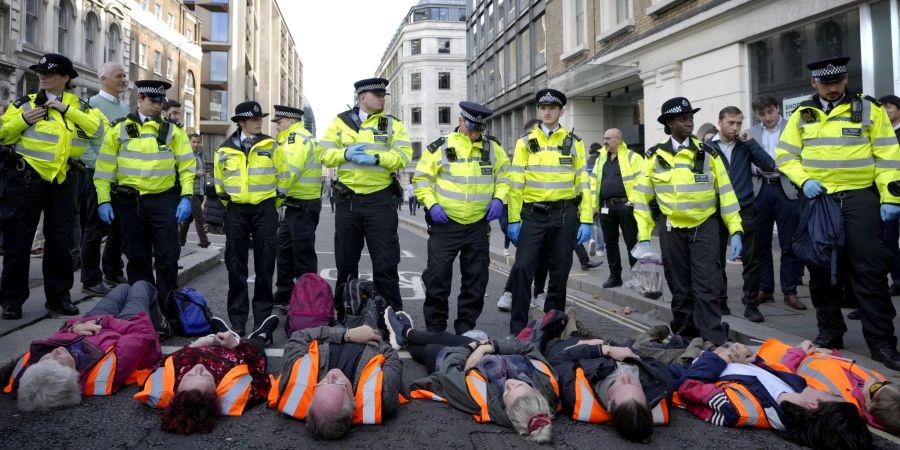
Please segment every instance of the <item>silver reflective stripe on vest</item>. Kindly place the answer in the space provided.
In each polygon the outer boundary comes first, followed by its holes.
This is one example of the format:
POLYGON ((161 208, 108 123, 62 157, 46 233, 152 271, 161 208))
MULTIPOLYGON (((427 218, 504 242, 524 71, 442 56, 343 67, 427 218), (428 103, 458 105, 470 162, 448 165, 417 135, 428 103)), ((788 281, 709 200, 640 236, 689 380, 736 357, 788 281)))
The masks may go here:
POLYGON ((378 386, 378 374, 382 372, 381 366, 376 367, 365 381, 362 387, 363 391, 362 418, 362 424, 377 424, 376 413, 377 401, 375 397, 378 386))
POLYGON ((24 148, 18 143, 16 146, 16 152, 21 155, 26 156, 33 157, 31 158, 47 161, 54 161, 54 154, 46 152, 32 150, 24 148))
POLYGON ((734 191, 733 187, 731 183, 728 183, 718 188, 717 192, 719 195, 723 195, 734 191))
POLYGON ((721 208, 721 213, 726 214, 734 213, 739 211, 740 209, 739 203, 737 202, 736 202, 728 206, 724 207, 721 208))
POLYGON ((511 172, 518 173, 524 173, 525 171, 525 166, 511 164, 508 170, 511 172))
POLYGON ((195 160, 195 157, 193 153, 187 153, 180 155, 176 155, 175 158, 179 163, 183 163, 189 161, 195 160))
POLYGON ((802 151, 802 148, 785 142, 782 140, 778 142, 777 147, 782 149, 793 154, 800 155, 802 151))
POLYGON ((692 193, 713 191, 715 186, 711 183, 699 183, 695 184, 680 184, 676 185, 666 184, 659 184, 654 186, 657 193, 673 193, 677 192, 682 193, 692 193))
POLYGON ((547 182, 536 181, 526 180, 525 183, 526 186, 541 189, 559 189, 574 188, 575 186, 573 181, 547 182))
POLYGON ((293 388, 289 394, 282 412, 289 415, 294 416, 297 408, 308 387, 307 383, 309 379, 311 368, 311 357, 307 355, 300 359, 300 363, 295 373, 290 374, 296 380, 293 388))
POLYGON ((117 161, 116 156, 104 153, 99 153, 98 156, 98 160, 101 161, 105 162, 116 163, 117 161))
POLYGON ((231 194, 240 194, 241 192, 241 187, 239 186, 232 186, 224 185, 223 187, 226 193, 231 194))
POLYGON ((260 168, 248 168, 248 175, 252 176, 259 175, 276 175, 276 169, 273 167, 264 167, 260 168))
POLYGON ((643 203, 637 202, 639 203, 635 203, 634 206, 635 210, 646 211, 650 211, 649 205, 643 203))
POLYGON ((162 366, 155 370, 150 379, 151 387, 151 391, 147 400, 149 406, 154 408, 158 407, 158 404, 162 397, 164 386, 164 367, 162 366))
POLYGON ((113 383, 115 375, 114 366, 116 358, 114 353, 108 353, 106 357, 102 361, 98 371, 97 376, 94 382, 94 395, 106 395, 108 385, 113 383))
POLYGON ((268 184, 264 185, 252 185, 248 186, 248 192, 263 192, 276 189, 276 185, 274 184, 268 184))
POLYGON ((546 165, 529 165, 525 170, 529 172, 544 173, 569 173, 573 172, 572 167, 570 166, 546 165))
POLYGON ((82 139, 74 138, 73 138, 71 142, 71 146, 74 147, 85 147, 88 145, 88 141, 82 139))
POLYGON ((418 180, 415 185, 417 189, 418 188, 432 187, 430 186, 432 186, 431 182, 424 180, 418 180))
POLYGON ((819 138, 803 139, 804 146, 846 146, 863 145, 869 143, 868 139, 861 137, 823 137, 819 138))
POLYGON ((25 366, 25 359, 24 354, 23 356, 19 358, 17 363, 14 368, 13 372, 10 379, 12 380, 16 380, 22 371, 25 366))
POLYGON ((361 165, 351 162, 345 162, 340 165, 340 170, 362 170, 379 171, 383 172, 388 170, 380 166, 368 165, 361 165))
POLYGON ((447 174, 443 170, 437 174, 437 178, 443 180, 455 183, 464 184, 486 184, 491 183, 495 180, 493 176, 456 176, 447 174))
POLYGON ((697 202, 679 202, 678 201, 676 205, 672 205, 658 198, 657 199, 659 204, 673 210, 679 210, 702 209, 714 207, 716 204, 716 199, 712 199, 707 201, 697 202))
MULTIPOLYGON (((473 386, 487 406, 490 401, 488 395, 486 383, 480 378, 476 376, 471 375, 466 378, 471 379, 473 386)), ((481 406, 483 405, 479 405, 479 416, 482 411, 481 406)), ((489 420, 489 417, 481 417, 482 420, 489 420)))
POLYGON ((635 192, 636 191, 645 194, 650 195, 654 195, 655 191, 651 187, 641 184, 639 184, 634 187, 635 192))
POLYGON ((429 174, 419 170, 414 171, 414 177, 420 177, 428 179, 429 181, 433 181, 434 177, 429 174))
POLYGON ((135 159, 147 161, 155 161, 168 160, 173 159, 173 154, 170 152, 140 152, 124 151, 120 151, 118 154, 119 157, 135 159))
POLYGON ((301 183, 321 183, 321 177, 299 177, 297 181, 301 183))
POLYGON ((900 169, 900 161, 894 160, 877 160, 875 164, 876 168, 887 169, 900 169))
POLYGON ((223 171, 223 176, 226 177, 235 177, 240 176, 240 170, 233 170, 229 171, 225 170, 227 171, 223 171))
POLYGON ((463 201, 488 201, 492 199, 492 193, 482 194, 478 194, 472 193, 468 194, 449 191, 443 189, 436 184, 433 188, 435 194, 437 194, 447 198, 463 201))
POLYGON ((818 360, 818 358, 808 358, 801 363, 796 372, 806 377, 810 377, 818 381, 827 387, 828 391, 835 394, 841 395, 842 391, 824 374, 820 371, 812 367, 811 368, 811 363, 818 360))
POLYGON ((577 421, 590 422, 592 410, 596 401, 593 391, 583 382, 576 379, 577 389, 579 389, 581 401, 576 407, 578 408, 577 413, 577 421))
POLYGON ((336 144, 330 141, 323 140, 319 140, 318 143, 320 145, 325 149, 333 149, 338 148, 336 144))
POLYGON ((27 128, 21 135, 22 137, 45 142, 53 143, 55 144, 59 142, 59 136, 53 134, 41 132, 37 131, 32 128, 27 128))
POLYGON ((661 403, 658 403, 652 410, 652 415, 654 424, 665 424, 665 415, 661 403))
POLYGON ((249 374, 244 374, 239 378, 225 394, 225 395, 220 398, 220 411, 222 415, 228 415, 232 408, 236 400, 237 400, 241 397, 251 384, 252 378, 249 374))
POLYGON ((804 159, 802 162, 802 166, 810 168, 823 168, 827 169, 846 168, 858 168, 870 166, 876 163, 873 157, 849 160, 816 160, 804 159))
POLYGON ((176 174, 175 173, 174 169, 138 169, 119 167, 117 172, 122 175, 145 177, 162 177, 172 175, 176 174))
POLYGON ((111 181, 115 179, 115 173, 113 172, 102 171, 100 170, 96 170, 94 174, 94 177, 100 179, 106 180, 110 180, 111 181))
POLYGON ((105 127, 104 122, 103 120, 99 120, 99 125, 96 131, 91 135, 91 139, 96 139, 102 137, 105 133, 105 127))
MULTIPOLYGON (((749 398, 744 395, 743 391, 736 389, 729 389, 732 393, 736 394, 737 399, 741 403, 743 410, 749 414, 753 413, 757 411, 757 404, 754 399, 749 398)), ((747 419, 746 425, 752 427, 756 425, 760 421, 761 417, 754 416, 750 416, 745 418, 747 419)))
POLYGON ((881 138, 876 138, 872 144, 874 146, 892 146, 898 144, 896 137, 883 137, 881 138))

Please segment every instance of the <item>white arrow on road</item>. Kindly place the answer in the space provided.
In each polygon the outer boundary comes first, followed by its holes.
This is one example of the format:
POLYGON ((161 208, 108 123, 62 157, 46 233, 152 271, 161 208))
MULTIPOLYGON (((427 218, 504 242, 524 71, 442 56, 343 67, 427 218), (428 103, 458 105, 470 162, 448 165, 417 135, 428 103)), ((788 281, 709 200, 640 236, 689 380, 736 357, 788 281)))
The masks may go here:
MULTIPOLYGON (((420 272, 404 271, 399 271, 399 286, 401 290, 401 296, 403 300, 425 300, 425 291, 420 272)), ((325 268, 320 271, 320 275, 324 280, 337 281, 337 268, 325 268)), ((373 277, 371 273, 363 272, 359 272, 359 279, 372 281, 373 277)))

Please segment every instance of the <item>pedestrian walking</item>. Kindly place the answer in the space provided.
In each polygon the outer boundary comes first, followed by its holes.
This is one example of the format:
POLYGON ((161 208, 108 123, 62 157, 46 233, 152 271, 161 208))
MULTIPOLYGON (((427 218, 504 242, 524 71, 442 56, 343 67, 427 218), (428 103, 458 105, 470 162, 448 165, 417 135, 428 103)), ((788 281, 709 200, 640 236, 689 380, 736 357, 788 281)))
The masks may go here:
POLYGON ((252 243, 255 274, 252 307, 255 329, 259 328, 264 320, 270 316, 273 308, 272 280, 275 270, 278 211, 291 181, 284 151, 273 138, 262 133, 262 119, 268 116, 257 101, 246 101, 237 105, 231 119, 237 126, 237 130, 222 143, 216 153, 214 170, 215 188, 220 200, 225 204, 226 263, 229 285, 227 307, 231 329, 244 336, 251 302, 248 291, 248 258, 252 243))
MULTIPOLYGON (((359 80, 354 84, 357 106, 341 113, 331 122, 319 144, 323 148, 322 157, 325 167, 337 168, 337 180, 333 182, 336 208, 335 225, 335 255, 337 268, 336 297, 340 298, 348 278, 358 277, 358 264, 364 243, 368 248, 372 261, 374 283, 378 291, 395 310, 402 310, 397 267, 400 260, 397 213, 393 211, 396 201, 392 188, 392 174, 407 165, 412 157, 412 149, 406 129, 401 121, 383 112, 388 81, 381 78, 359 80)), ((339 313, 343 314, 341 302, 337 302, 339 313)))
POLYGON ((202 248, 209 248, 210 242, 206 233, 203 206, 205 189, 207 182, 206 166, 203 157, 203 153, 202 136, 198 133, 192 133, 189 138, 195 162, 195 176, 193 192, 191 199, 192 204, 190 217, 179 225, 180 229, 180 245, 185 246, 187 239, 187 235, 191 224, 193 221, 199 241, 198 245, 202 248))
MULTIPOLYGON (((780 170, 802 189, 804 196, 801 203, 820 195, 828 195, 839 202, 843 220, 845 242, 838 262, 840 271, 847 273, 850 287, 857 298, 864 337, 874 359, 895 370, 900 370, 900 355, 897 351, 893 321, 896 312, 890 298, 887 283, 889 252, 881 245, 882 221, 900 218, 900 196, 888 186, 900 179, 900 148, 889 118, 883 107, 873 98, 847 90, 848 79, 847 72, 848 56, 809 63, 807 67, 811 72, 811 82, 816 91, 814 95, 800 104, 792 114, 781 136, 776 152, 780 170)), ((813 342, 817 347, 842 349, 846 327, 840 308, 840 292, 831 285, 831 270, 809 267, 810 277, 809 288, 817 319, 819 331, 813 342)))
POLYGON ((414 178, 410 178, 410 183, 406 186, 405 191, 405 195, 409 205, 409 213, 411 216, 415 216, 418 208, 418 200, 415 194, 415 185, 413 179, 414 178))

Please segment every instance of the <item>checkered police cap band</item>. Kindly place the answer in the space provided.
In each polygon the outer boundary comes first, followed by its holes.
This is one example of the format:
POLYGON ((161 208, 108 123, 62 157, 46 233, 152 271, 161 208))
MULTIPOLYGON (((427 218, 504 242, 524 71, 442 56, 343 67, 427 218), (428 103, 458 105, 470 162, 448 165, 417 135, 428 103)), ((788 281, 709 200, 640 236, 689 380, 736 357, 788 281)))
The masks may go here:
POLYGON ((355 93, 360 94, 366 91, 379 90, 386 90, 386 84, 382 83, 378 83, 374 84, 371 84, 362 86, 358 88, 357 89, 355 93))
POLYGON ((663 111, 663 114, 678 114, 684 112, 683 107, 680 105, 677 106, 669 109, 670 110, 663 111))
POLYGON ((147 95, 162 96, 166 94, 166 90, 159 86, 145 86, 137 88, 139 94, 147 95))
POLYGON ((831 64, 825 67, 820 69, 816 69, 811 71, 811 76, 816 78, 821 77, 825 77, 837 75, 842 75, 847 73, 845 65, 835 66, 831 64))
POLYGON ((480 116, 476 116, 471 114, 465 110, 461 108, 461 115, 467 120, 477 123, 481 123, 484 119, 480 116))
POLYGON ((554 103, 563 104, 562 100, 550 93, 547 93, 539 99, 538 103, 554 103))
POLYGON ((256 116, 254 112, 250 111, 246 111, 239 113, 235 114, 235 116, 245 117, 249 117, 251 118, 256 116))
POLYGON ((280 118, 286 118, 302 120, 302 115, 292 111, 276 111, 275 116, 279 117, 280 118))

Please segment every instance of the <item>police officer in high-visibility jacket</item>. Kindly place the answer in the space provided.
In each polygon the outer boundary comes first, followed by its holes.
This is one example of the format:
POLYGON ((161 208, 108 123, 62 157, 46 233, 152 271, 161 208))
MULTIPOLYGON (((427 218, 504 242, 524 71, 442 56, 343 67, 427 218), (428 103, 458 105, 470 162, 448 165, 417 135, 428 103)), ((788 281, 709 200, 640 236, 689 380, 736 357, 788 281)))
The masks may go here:
MULTIPOLYGON (((412 158, 411 144, 405 127, 400 120, 383 112, 384 102, 388 81, 381 78, 359 80, 354 84, 358 105, 338 115, 328 127, 323 138, 319 140, 324 167, 337 168, 337 180, 334 184, 334 194, 336 199, 335 234, 335 256, 337 268, 336 297, 340 297, 347 279, 358 275, 358 264, 364 242, 371 256, 374 282, 378 291, 395 310, 402 310, 397 268, 400 258, 396 201, 392 193, 392 173, 406 166, 412 158)), ((340 313, 343 307, 338 301, 337 306, 340 313)))
POLYGON ((130 283, 142 280, 156 285, 160 299, 166 299, 170 292, 177 288, 177 264, 181 249, 177 240, 178 224, 190 217, 195 167, 193 153, 187 136, 184 130, 160 115, 162 103, 166 101, 166 91, 172 86, 168 82, 156 80, 139 80, 135 82, 138 93, 138 110, 111 123, 99 152, 94 179, 98 200, 98 216, 109 225, 117 215, 122 227, 123 250, 128 260, 126 269, 130 283), (115 209, 110 203, 115 199, 115 209))
POLYGON ((423 308, 427 330, 434 332, 445 331, 448 317, 448 298, 451 293, 453 263, 459 254, 461 283, 457 304, 458 312, 454 327, 457 334, 462 334, 474 328, 483 308, 485 291, 488 281, 490 221, 499 218, 510 187, 508 156, 495 137, 484 135, 485 121, 493 111, 476 103, 463 101, 459 103, 460 111, 459 125, 456 131, 431 143, 418 163, 413 180, 416 186, 416 197, 426 206, 429 237, 428 242, 428 261, 423 277, 427 296, 423 308))
POLYGON ((41 90, 20 98, 8 107, 0 122, 0 144, 12 147, 12 152, 4 150, 2 158, 4 163, 0 168, 5 174, 1 181, 5 191, 0 198, 0 216, 3 238, 3 275, 0 284, 0 303, 3 307, 2 320, 14 320, 22 318, 22 306, 29 296, 30 247, 42 212, 44 216, 45 251, 43 261, 43 275, 47 309, 61 315, 76 315, 80 311, 72 304, 69 293, 73 284, 72 256, 74 217, 74 175, 69 169, 84 152, 90 140, 102 137, 107 125, 104 115, 69 92, 73 87, 71 80, 78 76, 70 60, 63 55, 47 54, 29 68, 39 76, 41 90))
POLYGON ((540 250, 544 246, 549 247, 549 287, 543 311, 565 309, 566 285, 572 262, 573 245, 586 243, 591 238, 592 217, 591 194, 583 140, 558 124, 567 98, 563 93, 553 89, 541 89, 536 95, 538 114, 542 123, 517 141, 511 167, 512 188, 509 195, 507 236, 517 245, 516 261, 511 271, 513 300, 511 311, 510 332, 515 335, 526 326, 531 298, 531 287, 540 250))
POLYGON ((670 324, 673 333, 689 338, 700 336, 720 346, 727 340, 727 329, 722 325, 719 298, 721 289, 725 289, 719 262, 719 224, 713 216, 718 209, 731 237, 731 261, 741 254, 742 230, 738 200, 732 187, 724 164, 715 150, 692 136, 694 115, 700 108, 693 109, 687 98, 677 97, 664 102, 658 121, 671 137, 648 150, 643 170, 634 189, 635 216, 638 226, 638 241, 634 252, 640 255, 652 253, 650 239, 655 224, 650 209, 650 202, 655 197, 661 211, 666 217, 666 228, 660 235, 665 274, 672 296, 673 319, 670 324))
MULTIPOLYGON (((881 221, 900 217, 900 192, 888 190, 889 184, 900 180, 900 148, 885 110, 874 98, 846 90, 848 57, 813 62, 807 65, 811 72, 811 82, 817 93, 800 104, 792 114, 782 134, 776 150, 776 161, 782 173, 803 190, 803 203, 820 195, 829 195, 839 203, 843 218, 845 242, 839 263, 848 274, 849 285, 859 300, 859 312, 866 342, 874 359, 895 370, 900 370, 900 361, 893 322, 896 312, 889 295, 886 276, 889 256, 880 242, 882 231, 881 221)), ((840 290, 830 284, 830 270, 810 267, 810 294, 816 310, 819 333, 813 342, 820 348, 842 348, 842 337, 846 327, 841 311, 840 290)))
POLYGON ((594 177, 590 180, 594 202, 593 208, 597 208, 609 265, 610 275, 607 281, 603 283, 603 288, 614 288, 622 285, 622 267, 618 241, 620 229, 628 250, 630 266, 634 265, 636 261, 630 253, 637 241, 637 227, 633 212, 633 203, 630 199, 637 178, 643 170, 643 154, 629 150, 619 129, 611 128, 604 133, 604 145, 601 149, 594 168, 594 177))
MULTIPOLYGON (((264 320, 270 316, 273 308, 272 280, 275 268, 278 215, 277 209, 285 197, 290 181, 284 150, 273 138, 262 133, 262 118, 268 116, 256 101, 248 101, 237 105, 231 120, 237 124, 237 130, 222 143, 216 153, 214 164, 214 183, 218 197, 226 206, 225 220, 226 248, 225 261, 229 276, 229 288, 227 306, 231 329, 244 336, 249 311, 248 276, 248 260, 251 241, 253 246, 255 276, 253 301, 252 305, 255 328, 260 328, 264 320)), ((267 345, 273 340, 268 335, 267 345)))
POLYGON ((295 279, 306 273, 317 273, 317 258, 315 250, 315 235, 321 210, 321 180, 322 174, 321 155, 317 150, 316 139, 306 129, 302 120, 303 110, 287 106, 275 105, 275 112, 272 121, 276 123, 279 144, 284 150, 288 168, 290 172, 290 184, 284 204, 284 216, 277 231, 277 265, 278 273, 276 283, 275 303, 285 305, 289 302, 295 279))

